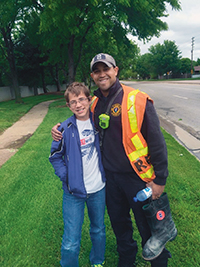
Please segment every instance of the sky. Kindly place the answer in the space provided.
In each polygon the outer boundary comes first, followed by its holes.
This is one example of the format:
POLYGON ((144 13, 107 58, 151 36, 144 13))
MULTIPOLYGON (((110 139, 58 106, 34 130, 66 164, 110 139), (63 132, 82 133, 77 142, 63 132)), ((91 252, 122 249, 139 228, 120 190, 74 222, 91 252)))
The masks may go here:
POLYGON ((194 37, 193 56, 193 60, 197 60, 200 56, 200 0, 180 0, 182 10, 178 11, 176 10, 172 10, 171 6, 167 4, 167 13, 170 15, 166 18, 160 18, 164 21, 168 23, 168 31, 162 31, 159 38, 153 37, 149 42, 144 45, 142 41, 138 41, 137 37, 130 38, 135 41, 140 48, 140 54, 142 55, 149 52, 148 50, 150 46, 158 43, 163 44, 164 40, 174 41, 178 48, 181 53, 182 58, 191 58, 192 42, 192 37, 194 37))

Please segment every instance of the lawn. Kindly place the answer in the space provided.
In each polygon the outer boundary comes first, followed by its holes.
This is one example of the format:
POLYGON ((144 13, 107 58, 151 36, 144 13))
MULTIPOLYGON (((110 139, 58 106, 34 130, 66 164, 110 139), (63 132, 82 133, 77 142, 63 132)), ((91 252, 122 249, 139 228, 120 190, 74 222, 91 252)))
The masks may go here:
POLYGON ((4 131, 14 123, 34 106, 42 102, 54 99, 58 99, 63 97, 63 92, 59 92, 57 93, 53 93, 38 95, 38 96, 22 98, 23 104, 19 103, 16 103, 15 100, 0 102, 0 134, 4 131))
MULTIPOLYGON (((71 115, 70 111, 66 108, 64 100, 57 100, 50 105, 48 113, 42 123, 34 134, 12 158, 1 167, 0 172, 0 198, 1 214, 0 227, 1 231, 0 248, 0 266, 5 267, 54 267, 59 266, 60 254, 60 248, 63 228, 62 215, 62 192, 61 183, 55 175, 52 167, 48 160, 52 138, 50 132, 53 125, 59 121, 62 121, 71 115)), ((169 261, 169 267, 196 267, 200 266, 200 222, 199 218, 200 210, 199 176, 200 162, 170 136, 164 130, 163 133, 168 147, 169 163, 169 176, 165 190, 168 194, 173 218, 178 230, 178 237, 172 242, 167 243, 167 248, 171 251, 172 257, 169 261)), ((105 222, 107 239, 106 252, 106 262, 105 267, 113 267, 117 265, 116 241, 113 233, 107 213, 106 214, 105 222)), ((82 242, 80 256, 80 267, 89 267, 89 254, 91 245, 88 231, 89 227, 89 221, 86 214, 83 227, 82 242)), ((140 238, 136 229, 134 235, 138 242, 139 249, 137 259, 137 267, 148 267, 151 265, 142 259, 141 254, 140 238)), ((7 117, 12 110, 6 110, 7 117)), ((135 229, 135 224, 133 218, 133 224, 135 229)))

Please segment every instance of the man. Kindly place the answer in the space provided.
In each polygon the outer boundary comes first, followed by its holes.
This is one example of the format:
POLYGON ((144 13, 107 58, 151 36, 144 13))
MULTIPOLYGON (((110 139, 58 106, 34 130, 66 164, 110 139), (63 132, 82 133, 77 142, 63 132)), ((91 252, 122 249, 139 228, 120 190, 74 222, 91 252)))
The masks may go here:
MULTIPOLYGON (((165 141, 160 129, 159 120, 154 107, 153 102, 148 95, 139 91, 121 84, 117 77, 119 70, 113 57, 107 54, 102 53, 95 56, 92 60, 90 65, 91 69, 91 76, 98 88, 94 93, 94 98, 91 107, 96 128, 100 131, 102 158, 107 180, 106 185, 106 201, 108 212, 117 241, 117 250, 119 254, 119 267, 128 267, 135 266, 135 262, 137 250, 137 242, 132 238, 133 232, 130 211, 132 209, 142 240, 143 252, 143 257, 151 262, 151 267, 165 267, 171 255, 164 247, 166 242, 175 238, 177 232, 172 221, 166 194, 161 198, 168 174, 167 151, 165 141), (137 192, 145 188, 147 186, 152 188, 152 204, 138 202, 134 203, 133 198, 137 192), (152 210, 153 204, 153 210, 162 208, 163 203, 167 211, 161 210, 161 219, 159 218, 156 223, 150 220, 155 220, 152 210), (167 238, 165 233, 162 232, 166 225, 170 234, 167 238), (156 232, 161 232, 162 238, 156 236, 156 232), (163 227, 163 223, 167 224, 163 227)), ((53 139, 60 138, 55 125, 52 131, 53 139)))

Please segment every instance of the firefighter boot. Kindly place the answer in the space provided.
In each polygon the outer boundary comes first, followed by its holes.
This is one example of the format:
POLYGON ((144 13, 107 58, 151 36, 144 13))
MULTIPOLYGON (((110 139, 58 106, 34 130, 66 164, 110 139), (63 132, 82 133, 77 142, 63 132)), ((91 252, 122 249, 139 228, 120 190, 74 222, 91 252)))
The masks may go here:
POLYGON ((152 260, 156 258, 160 255, 164 248, 166 243, 170 241, 174 240, 177 234, 177 230, 174 223, 171 215, 169 203, 168 198, 166 193, 163 193, 160 197, 159 199, 151 201, 150 203, 144 206, 143 205, 143 210, 147 219, 151 232, 151 236, 144 245, 142 253, 142 257, 146 260, 152 260))

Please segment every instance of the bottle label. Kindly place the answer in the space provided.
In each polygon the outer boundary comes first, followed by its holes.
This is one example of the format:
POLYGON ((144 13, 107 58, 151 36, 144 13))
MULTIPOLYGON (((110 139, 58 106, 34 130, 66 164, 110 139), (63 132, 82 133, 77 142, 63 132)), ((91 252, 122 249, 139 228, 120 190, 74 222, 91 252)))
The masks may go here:
POLYGON ((150 187, 146 187, 144 190, 145 195, 146 193, 147 198, 149 198, 152 194, 152 189, 150 187))

